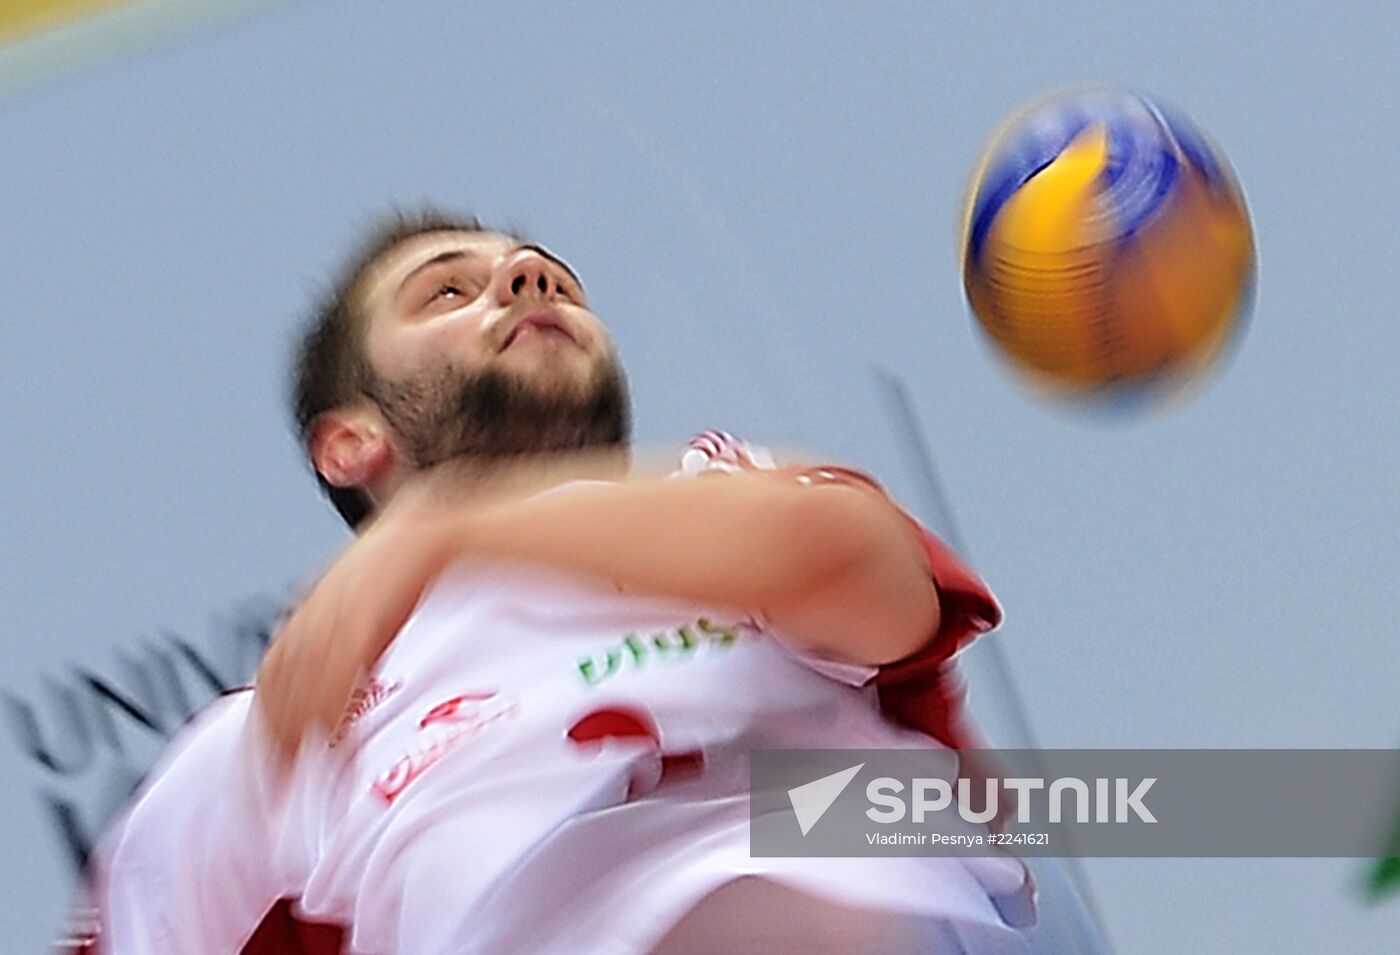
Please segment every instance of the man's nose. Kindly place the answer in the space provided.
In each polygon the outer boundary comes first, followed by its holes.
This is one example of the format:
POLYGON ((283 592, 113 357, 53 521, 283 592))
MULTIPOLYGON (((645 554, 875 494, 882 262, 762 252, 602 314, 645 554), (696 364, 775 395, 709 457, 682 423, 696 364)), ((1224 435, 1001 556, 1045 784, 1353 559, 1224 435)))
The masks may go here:
POLYGON ((521 249, 510 256, 501 263, 496 281, 496 292, 499 305, 504 307, 513 304, 518 298, 533 297, 548 301, 554 299, 559 291, 549 261, 533 249, 521 249))

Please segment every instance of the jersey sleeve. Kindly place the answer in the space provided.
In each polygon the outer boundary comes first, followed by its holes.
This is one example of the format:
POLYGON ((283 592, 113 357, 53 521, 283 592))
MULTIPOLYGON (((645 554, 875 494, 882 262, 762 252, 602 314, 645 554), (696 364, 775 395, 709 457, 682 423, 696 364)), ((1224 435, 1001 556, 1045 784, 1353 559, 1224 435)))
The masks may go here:
POLYGON ((906 658, 883 666, 862 668, 816 659, 805 653, 805 662, 816 667, 839 666, 843 671, 828 675, 854 683, 857 676, 877 687, 882 710, 894 720, 933 737, 953 748, 968 748, 978 744, 977 734, 965 714, 965 688, 954 659, 955 654, 978 636, 998 626, 1002 619, 1002 609, 987 586, 950 547, 895 503, 879 483, 865 473, 838 465, 778 469, 790 472, 795 479, 809 484, 838 483, 863 487, 884 497, 908 522, 920 545, 939 599, 939 625, 922 646, 906 658))

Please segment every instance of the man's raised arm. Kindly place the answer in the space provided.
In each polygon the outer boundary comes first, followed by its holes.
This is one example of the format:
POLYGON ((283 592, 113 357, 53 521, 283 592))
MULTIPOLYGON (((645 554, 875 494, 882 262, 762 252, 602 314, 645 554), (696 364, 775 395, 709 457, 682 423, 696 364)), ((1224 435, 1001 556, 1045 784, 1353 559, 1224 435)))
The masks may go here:
POLYGON ((390 511, 343 554, 288 623, 270 651, 259 675, 259 694, 279 739, 294 748, 310 723, 333 726, 357 678, 388 646, 426 587, 449 562, 464 557, 521 561, 608 579, 625 588, 760 612, 773 626, 805 648, 851 662, 881 664, 911 654, 938 629, 938 598, 914 526, 881 492, 862 486, 801 480, 799 471, 785 469, 682 480, 656 479, 578 484, 531 497, 466 508, 421 505, 390 511))

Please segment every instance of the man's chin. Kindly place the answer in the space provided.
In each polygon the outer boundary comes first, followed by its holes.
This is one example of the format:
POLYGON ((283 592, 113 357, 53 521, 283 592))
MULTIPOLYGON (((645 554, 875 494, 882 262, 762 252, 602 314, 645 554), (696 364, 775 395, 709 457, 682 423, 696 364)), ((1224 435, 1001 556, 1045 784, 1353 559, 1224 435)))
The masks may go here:
POLYGON ((589 396, 597 386, 600 371, 591 364, 576 360, 560 360, 560 356, 540 356, 539 359, 523 361, 519 363, 503 363, 500 367, 501 374, 520 390, 547 401, 575 398, 581 400, 589 396))

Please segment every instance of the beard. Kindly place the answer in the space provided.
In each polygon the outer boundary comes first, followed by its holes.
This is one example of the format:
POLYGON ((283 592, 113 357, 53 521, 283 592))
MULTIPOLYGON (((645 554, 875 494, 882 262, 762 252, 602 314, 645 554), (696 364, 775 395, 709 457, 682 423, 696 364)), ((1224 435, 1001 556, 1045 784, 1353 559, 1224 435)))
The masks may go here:
POLYGON ((473 459, 486 463, 525 456, 625 446, 630 438, 630 398, 624 373, 615 358, 609 357, 600 362, 581 388, 546 388, 495 368, 467 373, 449 366, 405 381, 392 382, 376 378, 366 390, 397 435, 414 468, 421 470, 455 459, 473 459))

